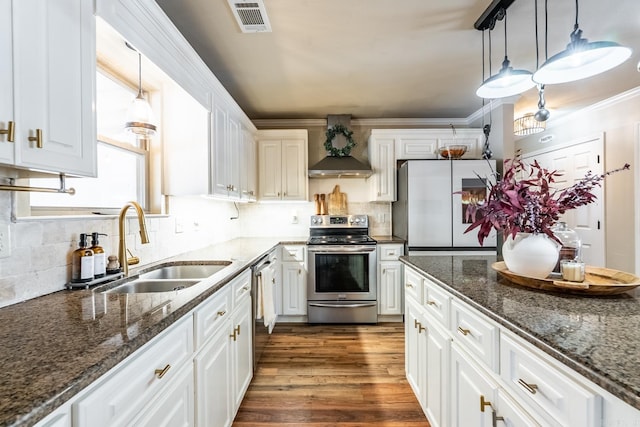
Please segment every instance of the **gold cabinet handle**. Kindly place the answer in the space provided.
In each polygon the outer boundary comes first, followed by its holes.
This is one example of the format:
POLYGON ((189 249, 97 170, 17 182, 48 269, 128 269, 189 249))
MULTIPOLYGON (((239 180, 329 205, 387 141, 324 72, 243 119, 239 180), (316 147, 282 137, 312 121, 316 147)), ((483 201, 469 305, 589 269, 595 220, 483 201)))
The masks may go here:
POLYGON ((240 325, 238 325, 234 330, 234 334, 240 335, 240 325))
POLYGON ((236 333, 235 329, 231 335, 228 336, 234 340, 232 341, 236 341, 236 339, 237 341, 236 333))
POLYGON ((28 137, 28 141, 32 142, 36 142, 36 147, 40 149, 43 148, 43 144, 42 129, 38 128, 37 130, 36 128, 36 135, 35 137, 31 136, 28 137))
POLYGON ((272 278, 272 284, 275 284, 276 282, 275 278, 272 278))
POLYGON ((171 367, 171 366, 172 365, 168 364, 162 369, 156 369, 154 372, 156 377, 159 379, 163 378, 163 377, 168 371, 171 367))
POLYGON ((386 269, 383 269, 382 272, 382 274, 386 274, 386 269))
POLYGON ((0 129, 0 135, 4 135, 3 134, 7 135, 7 141, 10 142, 14 142, 15 140, 15 128, 14 123, 13 121, 9 121, 6 129, 0 129))
POLYGON ((437 307, 437 303, 435 301, 431 300, 430 299, 427 303, 428 305, 435 306, 437 307))
POLYGON ((217 312, 217 317, 221 317, 225 315, 226 313, 225 309, 217 312))
POLYGON ((408 288, 414 288, 414 285, 410 283, 406 283, 405 287, 408 288))
POLYGON ((418 324, 418 332, 420 333, 424 330, 426 330, 426 328, 421 325, 423 324, 419 323, 418 324))
POLYGON ((489 401, 484 399, 486 398, 482 395, 480 397, 480 408, 481 412, 485 412, 485 407, 488 406, 493 409, 492 403, 489 401))
POLYGON ((530 384, 526 382, 522 379, 521 378, 518 380, 518 384, 519 384, 532 394, 536 394, 538 387, 536 384, 530 384))
POLYGON ((414 319, 414 328, 415 328, 419 327, 417 326, 420 325, 420 322, 417 321, 417 319, 414 319))
POLYGON ((459 332, 465 336, 469 335, 472 332, 468 329, 465 329, 459 326, 457 329, 458 331, 459 332))
POLYGON ((301 273, 301 269, 298 269, 298 275, 302 274, 301 273))
POLYGON ((250 289, 249 287, 245 285, 245 286, 242 287, 242 290, 247 291, 250 289))

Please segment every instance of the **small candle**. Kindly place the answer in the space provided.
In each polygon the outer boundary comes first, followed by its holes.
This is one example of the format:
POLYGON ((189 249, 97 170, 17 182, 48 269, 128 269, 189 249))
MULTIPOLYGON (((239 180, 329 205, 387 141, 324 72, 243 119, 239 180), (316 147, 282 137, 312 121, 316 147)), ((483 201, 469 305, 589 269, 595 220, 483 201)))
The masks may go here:
POLYGON ((561 260, 561 270, 563 279, 569 281, 580 282, 584 281, 584 263, 580 261, 576 260, 561 260))

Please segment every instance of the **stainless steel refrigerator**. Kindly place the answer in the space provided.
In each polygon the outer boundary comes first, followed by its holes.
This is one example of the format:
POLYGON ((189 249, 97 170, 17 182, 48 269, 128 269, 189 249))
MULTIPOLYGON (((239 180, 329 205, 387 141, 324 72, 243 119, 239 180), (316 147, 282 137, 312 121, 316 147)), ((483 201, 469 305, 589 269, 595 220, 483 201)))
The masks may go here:
POLYGON ((480 250, 495 251, 496 243, 496 234, 494 230, 481 247, 477 237, 477 229, 468 233, 464 232, 474 219, 467 216, 467 208, 470 203, 483 203, 487 196, 486 179, 494 183, 495 160, 409 160, 398 169, 397 190, 398 200, 393 203, 392 218, 393 234, 404 239, 409 251, 480 250), (463 189, 465 194, 455 194, 463 189))

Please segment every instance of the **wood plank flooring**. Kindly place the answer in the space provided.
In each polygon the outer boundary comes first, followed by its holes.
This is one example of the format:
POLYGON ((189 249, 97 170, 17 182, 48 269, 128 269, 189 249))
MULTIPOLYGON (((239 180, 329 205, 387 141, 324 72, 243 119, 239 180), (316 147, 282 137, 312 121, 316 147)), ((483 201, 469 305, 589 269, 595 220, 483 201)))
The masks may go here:
POLYGON ((278 324, 274 330, 269 344, 263 353, 256 373, 233 424, 234 427, 300 426, 319 427, 339 426, 346 427, 366 426, 411 427, 429 427, 428 423, 405 377, 404 362, 404 329, 401 323, 374 325, 330 325, 278 324))

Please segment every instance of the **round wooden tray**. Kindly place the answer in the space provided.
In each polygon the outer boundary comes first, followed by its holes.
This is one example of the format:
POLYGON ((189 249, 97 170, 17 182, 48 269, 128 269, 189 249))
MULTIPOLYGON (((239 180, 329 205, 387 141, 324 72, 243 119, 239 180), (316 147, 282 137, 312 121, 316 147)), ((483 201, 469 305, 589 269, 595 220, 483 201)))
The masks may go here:
POLYGON ((504 262, 496 262, 492 264, 492 268, 505 278, 514 283, 525 287, 556 292, 573 294, 598 296, 619 294, 630 290, 640 285, 640 278, 630 273, 623 272, 606 268, 587 266, 585 268, 585 280, 582 282, 576 282, 566 281, 559 278, 548 277, 544 279, 523 276, 512 272, 507 269, 504 262))

